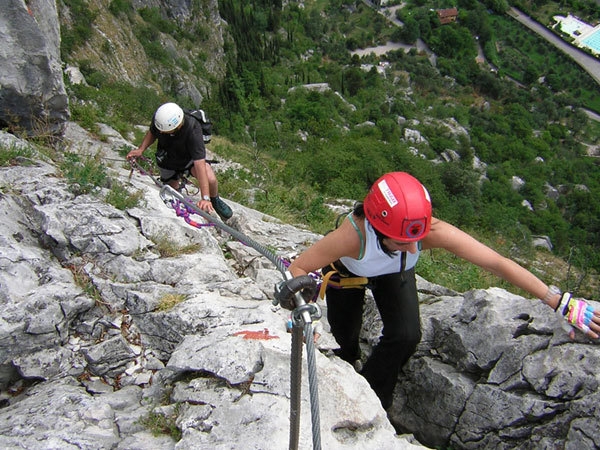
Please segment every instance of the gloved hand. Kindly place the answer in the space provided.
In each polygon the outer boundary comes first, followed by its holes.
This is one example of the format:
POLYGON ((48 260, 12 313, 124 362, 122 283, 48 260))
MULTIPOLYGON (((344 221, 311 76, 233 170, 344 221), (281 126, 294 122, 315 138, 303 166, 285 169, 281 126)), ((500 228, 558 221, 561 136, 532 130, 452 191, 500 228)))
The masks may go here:
POLYGON ((280 283, 275 285, 275 290, 274 294, 275 298, 284 309, 292 310, 296 308, 295 294, 299 291, 307 303, 313 300, 317 290, 316 280, 307 275, 303 275, 280 283))
POLYGON ((574 298, 570 293, 566 292, 562 294, 560 302, 556 309, 557 314, 566 320, 568 324, 580 330, 586 335, 590 330, 589 326, 593 319, 595 311, 594 307, 590 305, 585 301, 586 300, 574 298))

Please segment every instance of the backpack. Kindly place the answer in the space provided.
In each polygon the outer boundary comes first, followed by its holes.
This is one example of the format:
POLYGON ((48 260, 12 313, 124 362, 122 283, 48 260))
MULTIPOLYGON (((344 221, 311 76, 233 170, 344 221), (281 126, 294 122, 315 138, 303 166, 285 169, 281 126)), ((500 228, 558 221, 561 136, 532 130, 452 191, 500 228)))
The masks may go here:
POLYGON ((210 120, 202 109, 198 109, 196 110, 185 110, 186 114, 196 119, 200 124, 202 129, 203 139, 205 145, 211 142, 212 134, 212 124, 210 120))

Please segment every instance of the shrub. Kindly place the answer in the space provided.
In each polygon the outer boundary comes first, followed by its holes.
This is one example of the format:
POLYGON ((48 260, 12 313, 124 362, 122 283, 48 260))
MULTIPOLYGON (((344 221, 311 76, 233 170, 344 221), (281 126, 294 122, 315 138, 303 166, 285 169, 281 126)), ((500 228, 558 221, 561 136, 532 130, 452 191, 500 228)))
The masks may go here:
POLYGON ((153 411, 149 413, 149 415, 144 418, 140 419, 140 424, 148 428, 155 437, 162 434, 170 436, 176 441, 180 440, 182 436, 181 430, 177 427, 176 422, 179 412, 179 405, 177 404, 174 410, 171 414, 165 414, 153 411))
POLYGON ((133 193, 132 193, 121 183, 114 181, 111 184, 111 188, 105 199, 107 203, 108 203, 120 210, 125 210, 139 205, 143 202, 144 196, 143 191, 139 190, 133 193))
POLYGON ((79 194, 85 194, 90 193, 95 187, 103 187, 108 179, 105 167, 99 155, 93 156, 84 156, 68 152, 64 156, 64 160, 60 163, 60 168, 63 174, 71 186, 73 191, 79 194))
POLYGON ((134 10, 132 4, 130 0, 111 0, 109 7, 109 11, 115 16, 119 16, 117 15, 124 14, 130 16, 134 10))
POLYGON ((10 146, 0 145, 0 166, 3 167, 21 164, 25 163, 25 159, 31 158, 35 153, 32 147, 28 146, 8 145, 10 146))
POLYGON ((98 14, 97 11, 91 9, 85 0, 63 0, 64 5, 68 8, 71 18, 71 22, 76 25, 72 27, 61 26, 61 55, 65 61, 68 55, 77 47, 88 41, 92 34, 93 29, 92 25, 98 14))

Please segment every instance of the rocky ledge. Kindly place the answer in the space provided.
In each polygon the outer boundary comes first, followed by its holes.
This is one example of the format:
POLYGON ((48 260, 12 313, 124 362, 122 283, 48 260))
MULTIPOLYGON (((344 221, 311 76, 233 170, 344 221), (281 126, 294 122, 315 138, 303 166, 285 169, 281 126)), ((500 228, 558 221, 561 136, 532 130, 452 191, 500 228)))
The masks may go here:
MULTIPOLYGON (((69 123, 65 150, 102 153, 113 176, 144 193, 144 206, 121 211, 103 202, 104 192, 76 196, 55 167, 41 157, 0 168, 0 389, 0 447, 10 449, 177 449, 208 448, 281 449, 289 447, 290 334, 286 332, 287 312, 271 304, 272 289, 282 276, 264 256, 215 227, 191 228, 162 201, 154 184, 144 175, 129 176, 114 149, 128 143, 111 130, 100 142, 69 123), (157 246, 166 239, 178 248, 193 246, 194 252, 161 258, 157 246)), ((600 346, 580 336, 570 342, 554 314, 538 301, 523 298, 495 288, 458 293, 419 279, 424 336, 416 354, 408 363, 399 380, 392 409, 384 411, 366 382, 351 366, 331 355, 336 345, 323 318, 316 356, 322 448, 410 449, 426 445, 459 448, 600 448, 599 374, 600 346)), ((232 202, 235 214, 229 225, 282 256, 294 255, 320 236, 232 202)), ((312 448, 311 415, 307 368, 303 361, 299 448, 312 448)), ((379 323, 370 301, 366 312, 365 353, 380 334, 379 323)), ((1 145, 29 146, 8 134, 0 134, 1 145)))

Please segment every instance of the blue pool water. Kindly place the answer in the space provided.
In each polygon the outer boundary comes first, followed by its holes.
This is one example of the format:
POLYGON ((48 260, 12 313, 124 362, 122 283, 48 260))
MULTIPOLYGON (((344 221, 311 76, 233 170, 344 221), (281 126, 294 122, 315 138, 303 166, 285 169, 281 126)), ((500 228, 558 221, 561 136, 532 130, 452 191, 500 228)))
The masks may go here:
POLYGON ((585 39, 581 41, 581 43, 599 53, 600 53, 600 30, 598 30, 589 36, 585 39))

